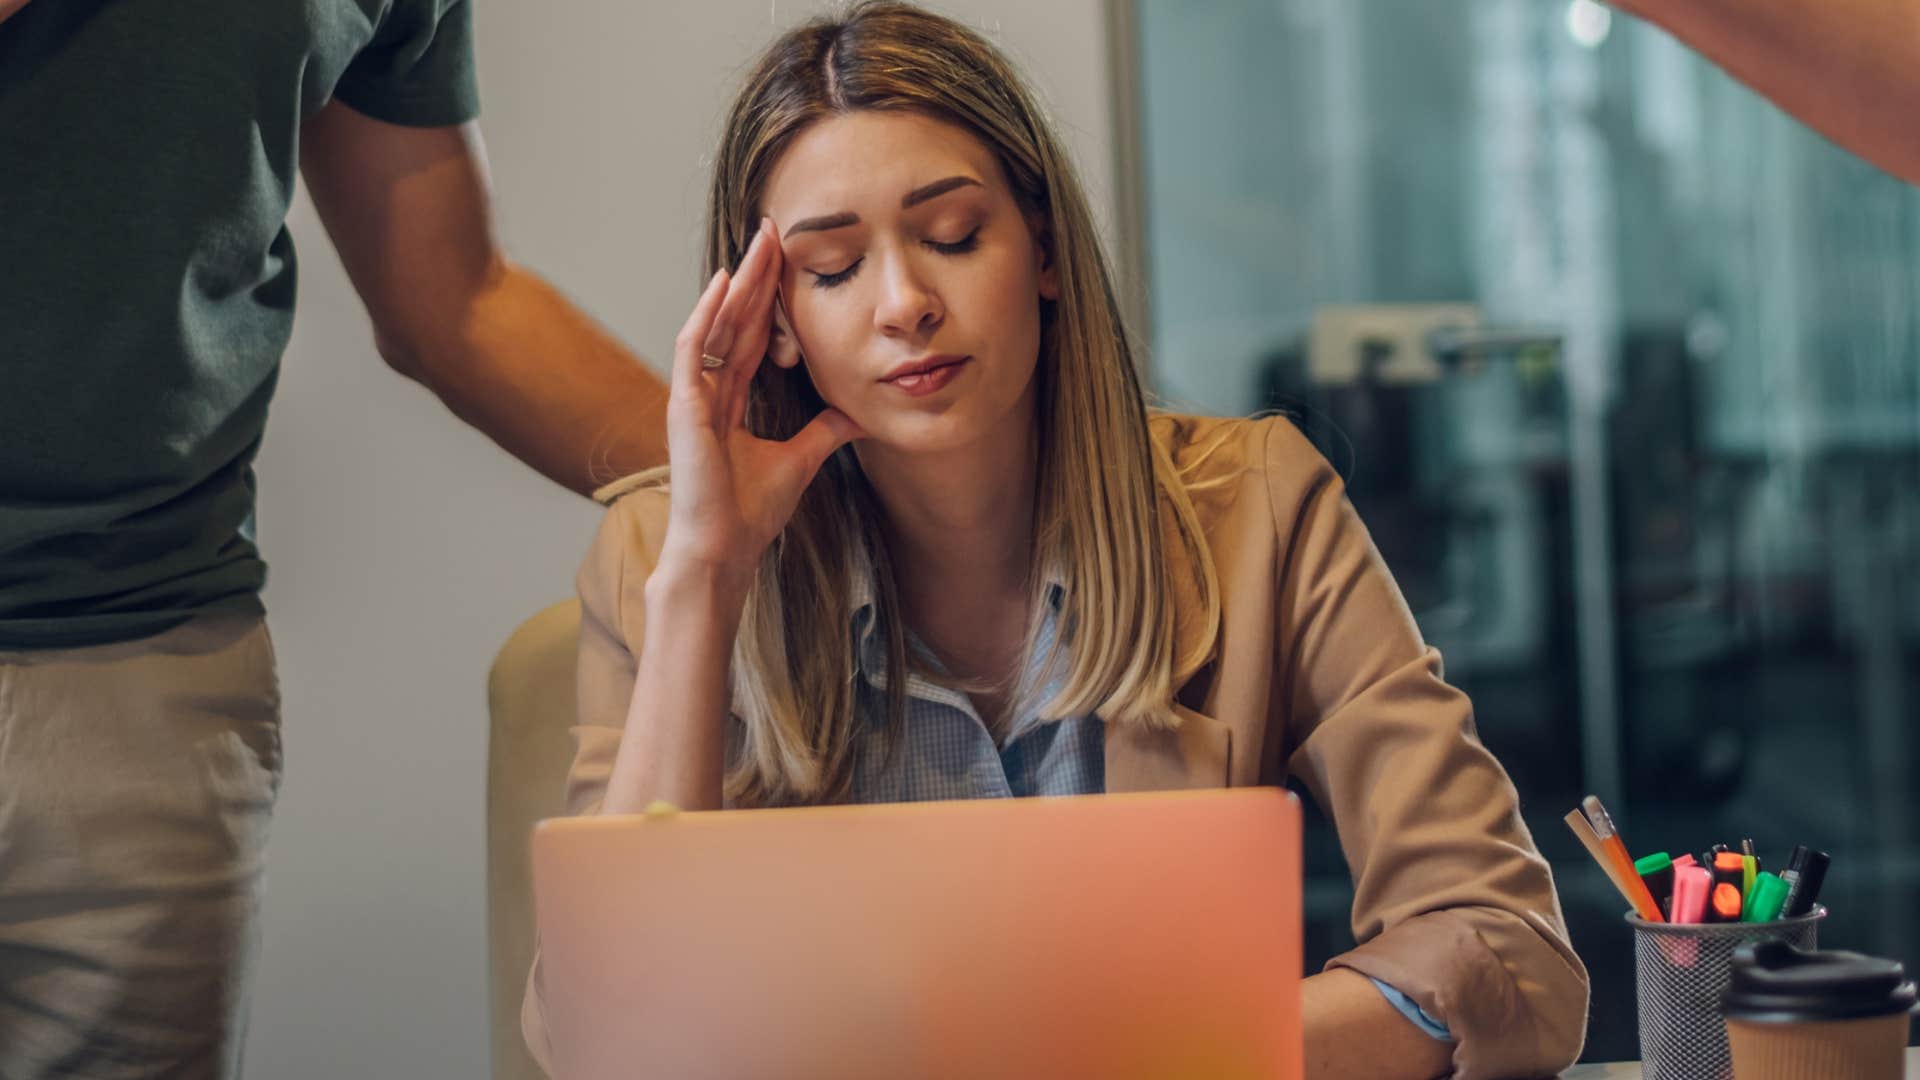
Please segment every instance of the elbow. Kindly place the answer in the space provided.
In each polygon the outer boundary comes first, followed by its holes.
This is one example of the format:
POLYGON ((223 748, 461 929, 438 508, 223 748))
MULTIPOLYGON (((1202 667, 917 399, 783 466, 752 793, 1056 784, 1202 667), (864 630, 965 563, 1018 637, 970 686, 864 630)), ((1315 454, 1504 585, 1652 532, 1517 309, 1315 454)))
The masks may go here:
POLYGON ((376 351, 390 369, 411 380, 423 383, 427 383, 425 359, 427 351, 418 340, 418 335, 407 334, 375 324, 374 339, 376 351))
POLYGON ((1546 915, 1517 906, 1467 905, 1430 911, 1402 922, 1333 962, 1403 989, 1446 1024, 1455 1038, 1454 1075, 1459 1080, 1509 1080, 1514 1077, 1554 1074, 1576 1061, 1584 1045, 1589 1005, 1589 976, 1560 928, 1557 909, 1546 915))
POLYGON ((389 368, 441 395, 442 387, 476 359, 484 358, 501 340, 511 340, 516 327, 524 325, 535 312, 517 300, 517 272, 502 259, 493 259, 483 272, 441 290, 428 292, 409 301, 370 305, 375 349, 389 368))
POLYGON ((1535 996, 1532 1006, 1540 1050, 1538 1055, 1541 1067, 1556 1072, 1572 1066, 1578 1059, 1584 1047, 1590 1009, 1590 983, 1587 971, 1577 957, 1556 956, 1542 961, 1549 973, 1543 980, 1543 991, 1535 996))
POLYGON ((1584 1047, 1590 1008, 1590 977, 1558 923, 1533 912, 1522 913, 1502 913, 1527 925, 1514 928, 1501 945, 1504 963, 1518 1000, 1513 1029, 1497 1033, 1494 1038, 1512 1045, 1531 1041, 1531 1052, 1505 1064, 1504 1069, 1489 1075, 1555 1074, 1575 1063, 1584 1047), (1532 1040, 1516 1039, 1517 1033, 1531 1028, 1532 1040))

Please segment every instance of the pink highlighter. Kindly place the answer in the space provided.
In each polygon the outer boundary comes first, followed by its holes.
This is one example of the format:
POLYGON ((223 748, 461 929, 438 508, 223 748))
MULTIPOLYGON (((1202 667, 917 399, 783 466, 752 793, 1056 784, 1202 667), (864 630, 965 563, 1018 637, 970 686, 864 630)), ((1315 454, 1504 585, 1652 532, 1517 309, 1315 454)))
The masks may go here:
POLYGON ((1677 924, 1697 924, 1703 921, 1712 884, 1712 875, 1706 868, 1696 865, 1676 866, 1671 903, 1671 922, 1677 924))

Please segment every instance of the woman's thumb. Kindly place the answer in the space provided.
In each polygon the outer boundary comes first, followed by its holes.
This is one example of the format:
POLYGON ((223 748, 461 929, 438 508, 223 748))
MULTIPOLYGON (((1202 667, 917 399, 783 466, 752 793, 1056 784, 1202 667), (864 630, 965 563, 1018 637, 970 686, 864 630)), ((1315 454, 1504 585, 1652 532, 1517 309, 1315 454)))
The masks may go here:
POLYGON ((863 437, 865 433, 853 420, 837 409, 827 407, 789 441, 789 446, 799 453, 808 478, 812 476, 834 452, 855 438, 863 437))

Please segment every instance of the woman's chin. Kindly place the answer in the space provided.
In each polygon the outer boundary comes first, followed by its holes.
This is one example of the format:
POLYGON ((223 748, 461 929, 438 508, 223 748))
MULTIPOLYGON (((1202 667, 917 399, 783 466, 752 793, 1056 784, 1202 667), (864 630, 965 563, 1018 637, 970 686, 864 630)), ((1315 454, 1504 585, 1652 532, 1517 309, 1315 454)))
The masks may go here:
POLYGON ((891 453, 914 456, 947 454, 977 445, 987 434, 987 427, 958 409, 950 409, 937 414, 924 413, 904 415, 899 410, 889 410, 884 414, 855 415, 854 419, 866 433, 862 446, 891 453))

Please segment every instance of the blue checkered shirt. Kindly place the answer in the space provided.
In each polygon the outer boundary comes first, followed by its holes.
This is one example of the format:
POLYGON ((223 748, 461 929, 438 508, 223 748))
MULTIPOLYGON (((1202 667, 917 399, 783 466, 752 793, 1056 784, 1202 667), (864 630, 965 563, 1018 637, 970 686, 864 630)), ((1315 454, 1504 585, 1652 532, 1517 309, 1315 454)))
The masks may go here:
MULTIPOLYGON (((966 694, 909 673, 901 738, 889 756, 881 739, 863 740, 854 767, 853 800, 868 803, 1097 794, 1105 790, 1103 726, 1095 715, 1047 719, 1028 711, 1011 718, 1004 743, 998 746, 966 694)), ((856 588, 852 629, 858 666, 857 708, 862 719, 879 731, 887 720, 886 628, 880 625, 870 586, 856 588)), ((1056 628, 1060 587, 1052 585, 1049 606, 1027 674, 1035 676, 1049 653, 1056 628)), ((1042 703, 1060 687, 1065 674, 1058 671, 1037 698, 1042 703)), ((938 671, 938 662, 909 636, 908 647, 938 671)))

